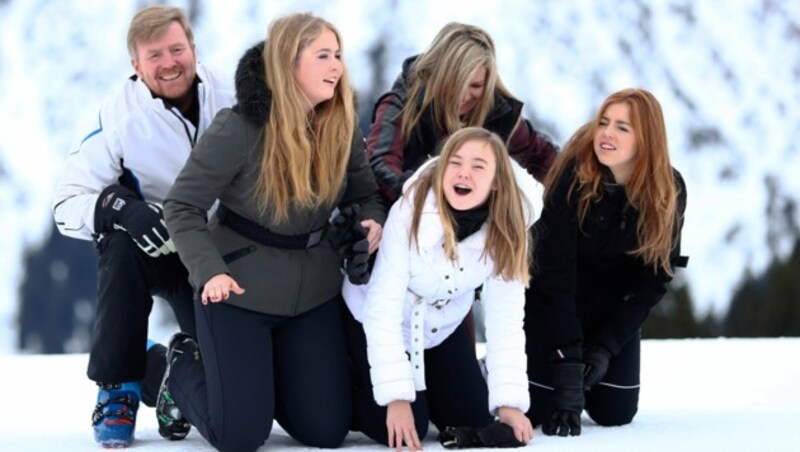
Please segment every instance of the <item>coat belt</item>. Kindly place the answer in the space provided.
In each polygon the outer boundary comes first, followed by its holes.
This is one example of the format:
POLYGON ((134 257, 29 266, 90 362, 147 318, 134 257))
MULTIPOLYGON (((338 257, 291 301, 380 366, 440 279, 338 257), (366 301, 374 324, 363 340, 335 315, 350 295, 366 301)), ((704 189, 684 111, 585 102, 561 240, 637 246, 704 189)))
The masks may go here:
POLYGON ((314 247, 320 243, 324 235, 325 227, 310 232, 310 233, 295 235, 286 235, 277 233, 266 228, 236 213, 220 203, 216 214, 220 223, 228 227, 235 232, 249 239, 266 246, 284 249, 305 249, 314 247))

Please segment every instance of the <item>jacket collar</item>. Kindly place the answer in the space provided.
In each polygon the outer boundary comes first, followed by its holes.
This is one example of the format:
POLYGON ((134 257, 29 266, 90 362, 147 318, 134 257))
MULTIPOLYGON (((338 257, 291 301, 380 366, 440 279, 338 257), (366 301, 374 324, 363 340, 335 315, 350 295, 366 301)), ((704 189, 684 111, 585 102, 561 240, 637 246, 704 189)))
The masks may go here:
POLYGON ((239 61, 235 75, 236 103, 233 109, 250 121, 260 126, 265 125, 269 118, 271 99, 271 91, 267 84, 265 76, 265 69, 263 57, 264 41, 261 41, 246 51, 239 61))

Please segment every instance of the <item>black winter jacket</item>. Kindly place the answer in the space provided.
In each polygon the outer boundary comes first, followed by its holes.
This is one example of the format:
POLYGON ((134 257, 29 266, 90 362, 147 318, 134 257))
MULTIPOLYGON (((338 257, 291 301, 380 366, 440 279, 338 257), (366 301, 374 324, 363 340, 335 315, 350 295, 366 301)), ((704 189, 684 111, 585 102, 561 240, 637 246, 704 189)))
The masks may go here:
MULTIPOLYGON (((573 167, 566 169, 545 204, 540 218, 534 226, 536 245, 531 285, 526 294, 526 326, 529 340, 544 341, 545 349, 552 352, 557 348, 579 347, 583 345, 601 345, 615 355, 640 329, 651 309, 665 294, 667 284, 672 278, 662 269, 655 270, 641 259, 627 253, 639 247, 636 232, 638 211, 630 206, 623 188, 615 183, 610 171, 606 169, 602 199, 589 209, 581 232, 577 220, 578 196, 575 192, 568 199, 567 194, 575 174, 573 167)), ((681 174, 673 168, 678 194, 679 223, 671 256, 672 267, 685 266, 685 258, 680 256, 680 234, 686 202, 686 190, 681 174)))

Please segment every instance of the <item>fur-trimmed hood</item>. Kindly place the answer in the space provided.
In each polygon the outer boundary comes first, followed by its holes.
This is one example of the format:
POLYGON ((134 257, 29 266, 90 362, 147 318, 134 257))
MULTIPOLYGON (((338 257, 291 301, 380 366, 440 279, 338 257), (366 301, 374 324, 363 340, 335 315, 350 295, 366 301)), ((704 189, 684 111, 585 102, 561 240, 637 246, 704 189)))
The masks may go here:
POLYGON ((236 103, 234 110, 253 122, 260 126, 265 124, 269 118, 271 99, 271 91, 266 82, 263 55, 265 41, 261 41, 247 50, 239 61, 235 75, 236 103))

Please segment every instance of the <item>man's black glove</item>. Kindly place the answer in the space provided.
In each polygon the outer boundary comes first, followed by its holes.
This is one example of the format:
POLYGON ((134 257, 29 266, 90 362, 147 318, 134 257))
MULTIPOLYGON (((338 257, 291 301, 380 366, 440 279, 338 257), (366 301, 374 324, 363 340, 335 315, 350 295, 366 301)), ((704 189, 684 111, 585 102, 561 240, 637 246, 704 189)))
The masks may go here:
POLYGON ((584 406, 583 375, 584 364, 580 362, 557 362, 550 365, 551 375, 551 381, 554 387, 548 416, 544 420, 542 428, 543 433, 549 436, 555 435, 562 436, 578 436, 581 432, 581 416, 584 406))
POLYGON ((100 233, 106 233, 115 230, 122 230, 127 232, 140 249, 153 258, 172 253, 177 250, 168 234, 163 216, 163 210, 160 205, 143 201, 131 190, 121 185, 112 185, 103 190, 100 194, 95 207, 95 232, 100 233))
POLYGON ((591 387, 600 382, 608 370, 611 354, 607 349, 601 346, 592 346, 584 349, 583 354, 585 367, 584 370, 584 390, 589 391, 591 387))
POLYGON ((513 448, 525 446, 525 444, 517 440, 512 427, 499 421, 495 421, 485 427, 480 428, 466 427, 447 427, 444 431, 440 432, 438 438, 443 447, 450 449, 455 448, 513 448))

